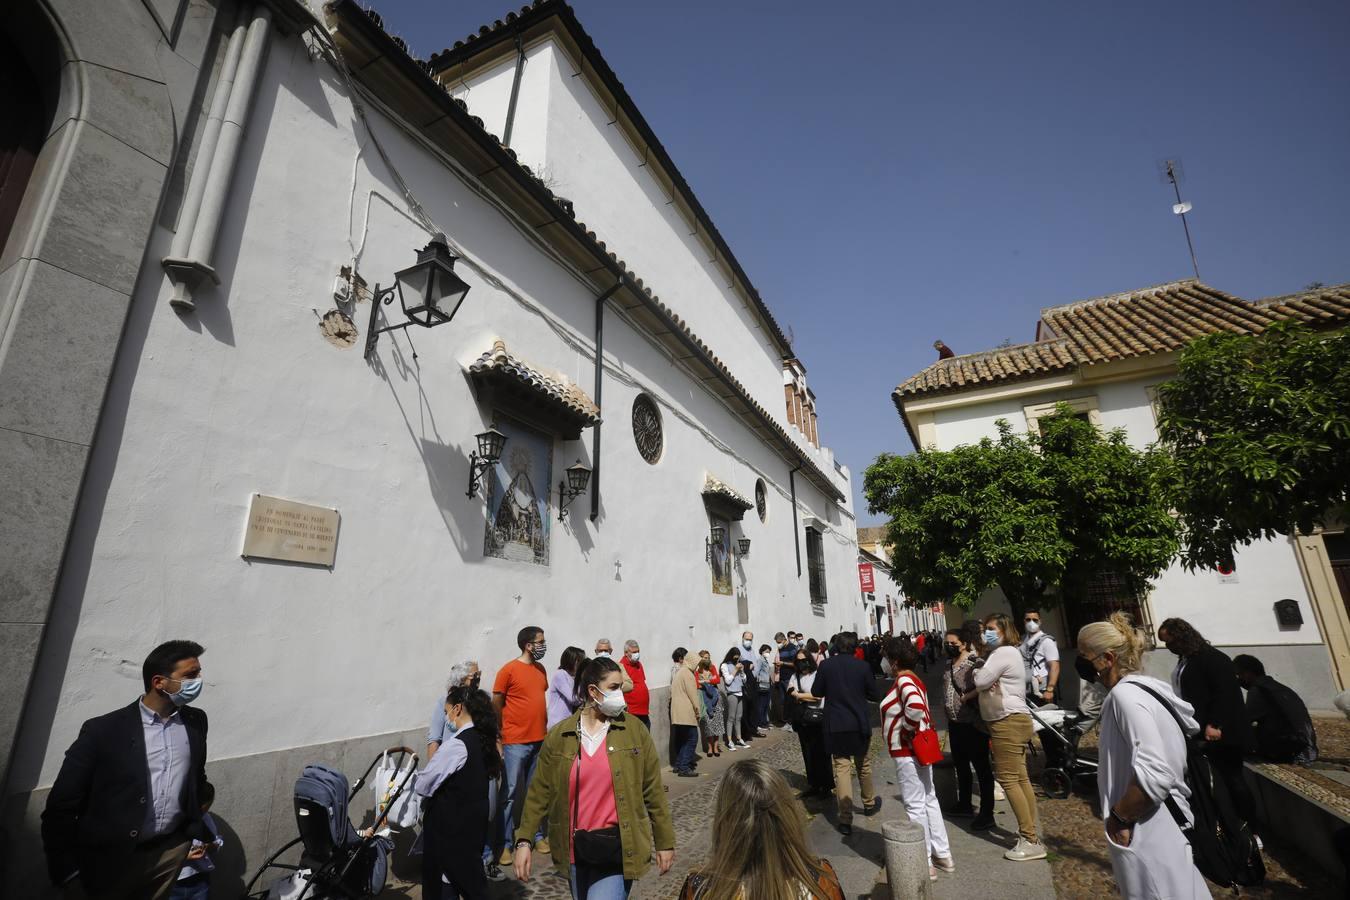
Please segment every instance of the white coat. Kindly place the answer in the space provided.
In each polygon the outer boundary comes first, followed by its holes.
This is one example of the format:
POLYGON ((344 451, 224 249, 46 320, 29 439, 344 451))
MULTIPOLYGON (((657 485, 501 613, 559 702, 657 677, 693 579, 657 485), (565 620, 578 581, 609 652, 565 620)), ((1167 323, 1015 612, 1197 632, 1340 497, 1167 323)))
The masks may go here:
POLYGON ((1180 699, 1165 681, 1130 673, 1111 689, 1102 707, 1100 742, 1099 791, 1103 817, 1107 816, 1133 779, 1158 806, 1138 821, 1133 830, 1129 847, 1121 846, 1106 836, 1118 888, 1125 900, 1191 900, 1211 897, 1208 886, 1192 861, 1191 848, 1164 802, 1169 794, 1176 800, 1185 816, 1190 821, 1189 790, 1184 781, 1186 753, 1185 740, 1172 715, 1144 690, 1130 686, 1132 681, 1146 684, 1170 703, 1182 719, 1189 735, 1199 731, 1191 705, 1180 699))

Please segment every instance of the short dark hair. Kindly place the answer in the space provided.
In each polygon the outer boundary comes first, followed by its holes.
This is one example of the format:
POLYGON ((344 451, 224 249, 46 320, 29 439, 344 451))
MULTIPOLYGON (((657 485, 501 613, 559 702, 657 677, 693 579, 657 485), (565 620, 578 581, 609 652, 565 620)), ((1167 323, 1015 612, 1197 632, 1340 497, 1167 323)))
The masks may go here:
POLYGON ((1236 669, 1241 672, 1255 675, 1257 677, 1264 677, 1266 673, 1262 662, 1256 657, 1246 654, 1239 654, 1233 658, 1233 662, 1236 669))
POLYGON ((919 661, 919 654, 913 643, 906 639, 893 637, 886 642, 885 649, 885 655, 891 662, 894 669, 901 670, 912 670, 919 661))
POLYGON ((518 631, 518 648, 523 651, 524 647, 528 644, 534 642, 536 636, 544 631, 539 626, 528 626, 518 631))
POLYGON ((591 702, 589 691, 591 686, 597 685, 609 674, 622 671, 618 662, 609 657, 596 657, 588 661, 582 668, 577 676, 574 691, 574 698, 579 706, 591 702))
POLYGON ((786 640, 787 637, 784 632, 780 631, 774 635, 774 640, 786 640))
POLYGON ((836 652, 841 655, 849 655, 853 653, 857 646, 857 638, 852 632, 841 632, 836 636, 834 644, 836 652))
POLYGON ((762 644, 759 649, 760 654, 766 651, 771 651, 774 649, 770 645, 766 644, 762 644))
POLYGON ((1025 619, 1026 614, 1035 613, 1041 616, 1041 611, 1036 607, 1032 606, 1024 609, 1022 614, 1025 619))
POLYGON ((682 646, 676 648, 672 653, 672 662, 679 663, 687 656, 688 650, 682 646))
POLYGON ((171 677, 178 663, 184 660, 201 656, 205 649, 198 643, 187 640, 169 640, 153 649, 143 662, 142 672, 144 689, 148 692, 151 688, 152 679, 156 676, 171 677))

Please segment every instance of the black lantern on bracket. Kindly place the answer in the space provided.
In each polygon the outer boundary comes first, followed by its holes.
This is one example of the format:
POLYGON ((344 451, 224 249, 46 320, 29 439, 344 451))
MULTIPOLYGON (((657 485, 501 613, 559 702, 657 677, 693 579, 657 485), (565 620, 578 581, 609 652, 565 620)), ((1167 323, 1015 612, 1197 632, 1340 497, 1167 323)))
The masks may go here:
POLYGON ((471 454, 470 461, 471 465, 468 491, 466 495, 471 498, 477 493, 482 473, 500 459, 507 436, 494 427, 475 436, 479 448, 471 454))
POLYGON ((750 553, 751 539, 743 537, 738 540, 739 550, 739 555, 743 558, 748 557, 749 553, 750 553))
POLYGON ((457 312, 470 288, 454 271, 455 257, 451 254, 444 234, 437 233, 417 255, 417 263, 395 273, 395 287, 381 289, 377 283, 372 297, 365 356, 369 358, 381 333, 417 325, 429 328, 449 322, 457 312), (381 305, 389 305, 397 292, 407 322, 376 329, 377 314, 381 305))
POLYGON ((712 547, 722 545, 725 535, 725 527, 717 524, 713 524, 710 529, 710 535, 709 539, 705 539, 705 561, 711 562, 712 558, 712 547))
POLYGON ((577 497, 586 491, 593 470, 578 461, 566 470, 567 480, 559 483, 559 522, 564 521, 568 515, 567 506, 577 497))

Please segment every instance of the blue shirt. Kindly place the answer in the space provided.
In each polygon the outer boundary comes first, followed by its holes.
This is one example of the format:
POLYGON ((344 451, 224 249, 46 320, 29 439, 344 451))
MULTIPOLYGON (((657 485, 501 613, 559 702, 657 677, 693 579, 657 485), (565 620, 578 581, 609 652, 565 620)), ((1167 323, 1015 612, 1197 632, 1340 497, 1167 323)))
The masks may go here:
POLYGON ((452 722, 448 721, 445 712, 445 696, 441 695, 437 700, 430 723, 427 739, 428 744, 436 743, 443 745, 453 737, 457 730, 452 722))
MULTIPOLYGON (((463 767, 467 759, 467 748, 462 740, 446 740, 424 769, 417 774, 413 787, 416 793, 425 797, 432 797, 445 780, 463 767)), ((473 727, 472 722, 457 731, 467 731, 473 727)))
POLYGON ((186 728, 177 709, 165 719, 140 702, 139 709, 141 714, 149 780, 151 802, 147 805, 146 818, 141 836, 142 840, 176 831, 185 818, 181 802, 183 791, 191 764, 189 740, 186 728))

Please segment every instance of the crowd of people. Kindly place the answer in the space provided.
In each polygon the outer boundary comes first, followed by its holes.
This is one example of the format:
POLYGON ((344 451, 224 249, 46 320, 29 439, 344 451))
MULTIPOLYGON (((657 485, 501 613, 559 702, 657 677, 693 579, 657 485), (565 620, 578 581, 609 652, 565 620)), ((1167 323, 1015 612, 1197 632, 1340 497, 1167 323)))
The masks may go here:
MULTIPOLYGON (((932 880, 956 868, 945 817, 969 817, 974 831, 994 827, 993 805, 1000 788, 1017 822, 1016 843, 1003 854, 1012 862, 1046 858, 1027 760, 1033 734, 1033 710, 1057 702, 1061 672, 1059 650, 1034 608, 1015 619, 999 612, 945 631, 864 638, 846 631, 820 641, 790 630, 758 645, 751 630, 721 656, 680 647, 671 653, 669 758, 676 776, 696 778, 699 758, 741 751, 776 724, 797 733, 807 787, 794 797, 781 775, 753 757, 732 765, 719 787, 714 818, 712 860, 687 879, 681 896, 692 899, 842 897, 830 862, 812 856, 805 843, 802 798, 833 798, 835 828, 850 836, 856 813, 873 816, 883 804, 871 769, 873 716, 879 719, 905 811, 925 831, 932 880), (945 814, 932 769, 944 756, 923 673, 942 655, 941 697, 957 794, 945 814)), ((592 654, 569 645, 550 674, 545 631, 532 625, 517 633, 518 655, 501 666, 487 692, 476 660, 457 663, 434 707, 427 735, 426 762, 413 783, 422 800, 422 896, 481 898, 509 865, 520 882, 531 878, 537 852, 550 857, 578 900, 621 900, 653 864, 664 875, 675 861, 675 834, 660 775, 667 755, 650 736, 651 692, 639 642, 596 640, 592 654)), ((1241 772, 1246 754, 1305 764, 1317 758, 1316 735, 1304 703, 1249 654, 1230 659, 1181 618, 1163 621, 1157 637, 1178 659, 1170 682, 1143 675, 1141 635, 1122 613, 1081 628, 1076 643, 1082 702, 1101 722, 1098 786, 1105 834, 1119 886, 1126 898, 1209 896, 1181 828, 1189 814, 1188 747, 1199 742, 1242 819, 1252 822, 1252 801, 1241 772)), ((68 896, 192 899, 209 896, 212 857, 222 842, 208 811, 215 793, 205 776, 207 715, 191 704, 202 694, 202 646, 189 641, 170 641, 152 650, 142 666, 144 694, 133 704, 85 723, 49 794, 41 829, 50 875, 68 896)))

